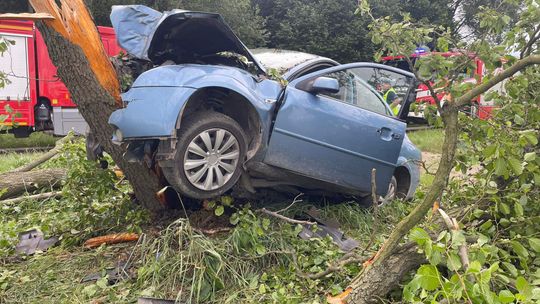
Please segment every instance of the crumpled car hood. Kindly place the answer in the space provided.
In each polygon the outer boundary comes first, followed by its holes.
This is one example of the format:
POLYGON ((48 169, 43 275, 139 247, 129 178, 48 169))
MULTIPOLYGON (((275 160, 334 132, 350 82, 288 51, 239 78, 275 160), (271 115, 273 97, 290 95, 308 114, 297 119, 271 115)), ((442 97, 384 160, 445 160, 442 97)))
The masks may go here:
POLYGON ((223 52, 230 52, 246 57, 248 62, 252 62, 261 73, 265 73, 264 68, 260 65, 247 48, 233 32, 220 15, 215 13, 195 12, 177 9, 161 13, 143 5, 112 6, 111 20, 116 33, 119 45, 130 54, 135 57, 151 61, 155 64, 160 64, 168 60, 178 63, 190 62, 195 63, 197 59, 223 52))

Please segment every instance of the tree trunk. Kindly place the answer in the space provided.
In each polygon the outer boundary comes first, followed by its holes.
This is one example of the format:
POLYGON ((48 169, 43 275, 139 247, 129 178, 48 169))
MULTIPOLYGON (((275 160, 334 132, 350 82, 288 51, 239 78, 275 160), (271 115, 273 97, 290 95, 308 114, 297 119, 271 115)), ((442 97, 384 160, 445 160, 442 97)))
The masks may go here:
MULTIPOLYGON (((458 136, 458 110, 455 106, 451 105, 441 114, 445 125, 445 139, 443 144, 442 153, 438 168, 433 183, 422 202, 414 208, 407 217, 400 221, 375 256, 372 264, 366 267, 363 272, 352 281, 350 285, 352 291, 348 297, 348 303, 371 303, 373 298, 380 297, 384 297, 387 293, 374 293, 377 292, 387 292, 395 286, 378 286, 382 284, 387 284, 393 275, 388 275, 396 270, 393 269, 395 263, 403 263, 401 270, 405 270, 410 265, 404 262, 396 261, 395 257, 400 255, 396 251, 400 243, 410 230, 421 222, 436 200, 440 198, 446 186, 453 165, 458 136), (374 279, 381 277, 381 281, 376 284, 374 279)), ((399 273, 402 277, 406 272, 399 273)))
POLYGON ((66 171, 63 169, 46 169, 42 170, 38 170, 29 172, 12 172, 2 174, 0 181, 0 199, 3 199, 17 196, 25 192, 29 192, 43 188, 59 188, 61 185, 60 181, 66 176, 66 171))
POLYGON ((114 69, 108 59, 100 40, 98 32, 88 11, 82 0, 30 0, 37 13, 49 13, 56 19, 35 22, 37 27, 41 33, 47 46, 50 57, 58 69, 58 75, 66 85, 81 114, 88 124, 93 135, 102 144, 104 149, 122 170, 132 186, 136 197, 146 208, 155 213, 164 208, 157 199, 156 194, 160 187, 159 179, 154 172, 142 164, 138 163, 127 163, 123 158, 124 149, 111 143, 111 138, 114 129, 108 124, 108 118, 120 102, 119 96, 120 88, 114 69), (59 8, 57 2, 62 3, 59 8))
POLYGON ((370 269, 369 276, 360 276, 352 290, 350 296, 348 303, 380 303, 391 290, 395 289, 407 274, 413 270, 418 268, 425 260, 424 254, 419 254, 416 244, 410 243, 396 249, 393 254, 380 263, 373 265, 370 269))

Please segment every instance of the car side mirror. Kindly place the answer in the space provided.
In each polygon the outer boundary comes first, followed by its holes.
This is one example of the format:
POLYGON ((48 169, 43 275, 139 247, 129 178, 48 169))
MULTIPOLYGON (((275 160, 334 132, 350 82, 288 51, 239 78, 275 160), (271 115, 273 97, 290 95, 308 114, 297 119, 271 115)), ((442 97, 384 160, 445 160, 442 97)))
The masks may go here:
POLYGON ((333 93, 338 93, 340 89, 340 86, 338 80, 328 77, 319 77, 315 79, 314 79, 311 84, 312 85, 308 86, 307 91, 315 94, 318 93, 324 92, 333 93))

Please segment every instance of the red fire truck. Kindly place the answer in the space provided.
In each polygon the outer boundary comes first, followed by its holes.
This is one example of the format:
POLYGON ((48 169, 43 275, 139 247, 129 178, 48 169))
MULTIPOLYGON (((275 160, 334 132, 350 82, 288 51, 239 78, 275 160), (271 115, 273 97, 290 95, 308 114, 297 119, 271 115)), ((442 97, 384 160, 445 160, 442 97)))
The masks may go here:
MULTIPOLYGON (((9 126, 16 137, 25 137, 34 131, 52 130, 55 135, 66 135, 71 129, 78 133, 84 134, 87 126, 72 100, 67 88, 57 75, 57 69, 52 63, 42 36, 31 21, 0 20, 0 37, 15 43, 8 45, 8 49, 0 59, 0 70, 7 75, 8 82, 6 86, 0 89, 0 115, 5 114, 9 115, 7 119, 0 123, 9 126)), ((108 27, 98 27, 105 49, 110 56, 116 56, 122 49, 117 45, 114 30, 108 27)))
MULTIPOLYGON (((492 101, 488 101, 484 100, 484 94, 473 100, 473 102, 467 110, 473 116, 478 117, 481 119, 486 119, 490 117, 492 111, 495 106, 492 101)), ((464 82, 481 82, 486 72, 486 71, 483 61, 478 58, 474 58, 475 68, 471 70, 467 69, 463 71, 462 70, 464 82)), ((420 84, 417 91, 416 103, 418 103, 435 105, 435 102, 426 85, 420 84)), ((405 70, 410 71, 408 63, 402 56, 388 56, 382 58, 383 65, 384 64, 392 66, 405 70)), ((441 55, 447 57, 462 55, 461 53, 451 52, 428 52, 423 49, 418 49, 412 56, 413 65, 418 58, 435 54, 441 55)), ((442 94, 438 94, 439 99, 443 99, 444 95, 442 94)), ((492 89, 500 89, 500 86, 492 89)))

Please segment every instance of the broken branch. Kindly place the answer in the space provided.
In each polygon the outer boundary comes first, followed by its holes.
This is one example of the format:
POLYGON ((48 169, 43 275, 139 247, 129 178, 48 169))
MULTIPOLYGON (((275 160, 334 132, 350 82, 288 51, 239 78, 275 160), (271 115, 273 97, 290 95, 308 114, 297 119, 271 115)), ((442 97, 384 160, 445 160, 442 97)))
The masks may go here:
POLYGON ((103 244, 114 244, 126 242, 136 241, 139 239, 139 235, 135 233, 119 233, 117 234, 113 234, 97 237, 91 238, 86 241, 83 246, 90 249, 98 247, 103 244))
POLYGON ((4 205, 17 203, 21 202, 25 200, 44 200, 50 198, 57 197, 62 195, 62 191, 53 191, 55 192, 50 192, 33 195, 24 196, 0 201, 0 205, 4 205))
MULTIPOLYGON (((460 230, 459 226, 456 219, 454 218, 450 218, 450 217, 445 211, 440 208, 438 208, 438 210, 442 217, 447 227, 450 231, 456 231, 460 230)), ((465 243, 459 246, 459 254, 462 265, 464 270, 468 268, 470 263, 468 255, 467 243, 465 241, 465 243)))
POLYGON ((0 180, 0 189, 5 191, 0 195, 0 199, 10 198, 18 196, 26 192, 34 191, 43 188, 57 188, 61 186, 60 182, 66 175, 66 169, 45 169, 29 172, 10 172, 2 174, 0 180))
MULTIPOLYGON (((347 265, 353 263, 361 264, 365 262, 368 258, 364 257, 360 257, 355 254, 351 252, 346 254, 342 257, 335 263, 331 265, 323 271, 316 273, 304 273, 299 270, 296 271, 297 276, 304 278, 311 279, 318 279, 323 277, 331 273, 339 271, 343 269, 347 265)), ((295 265, 297 265, 297 259, 295 254, 292 255, 295 265)))
POLYGON ((377 222, 376 224, 378 213, 378 201, 376 193, 376 170, 377 169, 373 168, 371 174, 371 186, 373 206, 373 221, 374 219, 373 227, 373 231, 372 231, 370 239, 368 243, 363 250, 362 253, 363 254, 372 246, 375 240, 377 232, 377 222))
POLYGON ((11 173, 18 172, 27 172, 31 170, 45 162, 53 157, 59 153, 64 145, 66 143, 71 141, 73 137, 73 133, 69 133, 68 135, 57 141, 55 147, 37 159, 21 167, 15 169, 11 171, 11 173))
POLYGON ((259 211, 266 214, 277 218, 292 224, 309 225, 314 225, 317 223, 313 222, 300 220, 293 219, 282 215, 276 212, 268 210, 269 209, 263 208, 259 211))
POLYGON ((285 208, 281 209, 275 212, 277 213, 281 213, 286 211, 291 208, 294 204, 298 202, 302 202, 304 200, 298 199, 298 198, 304 194, 302 193, 299 194, 294 198, 292 203, 288 206, 285 208))

